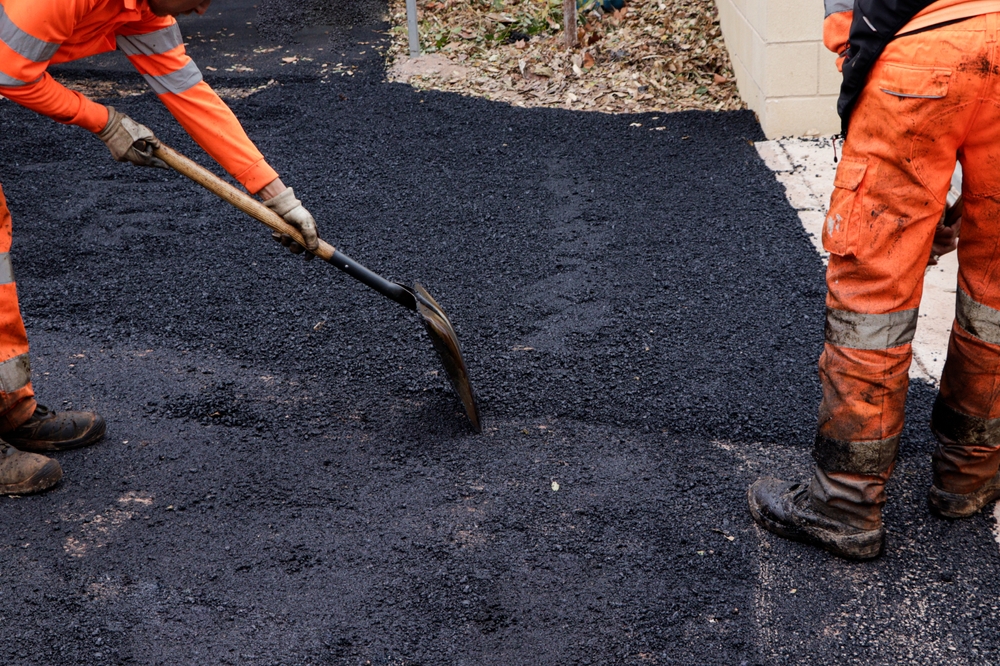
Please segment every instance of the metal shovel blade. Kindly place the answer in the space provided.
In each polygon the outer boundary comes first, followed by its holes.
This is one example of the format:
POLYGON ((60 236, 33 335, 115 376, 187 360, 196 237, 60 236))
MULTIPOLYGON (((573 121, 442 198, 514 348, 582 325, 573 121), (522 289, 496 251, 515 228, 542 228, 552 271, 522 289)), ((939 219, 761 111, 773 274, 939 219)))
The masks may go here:
POLYGON ((463 358, 457 336, 447 315, 429 293, 417 282, 413 289, 417 304, 417 311, 445 368, 452 386, 460 398, 476 433, 482 432, 480 414, 476 398, 469 379, 468 370, 463 358))

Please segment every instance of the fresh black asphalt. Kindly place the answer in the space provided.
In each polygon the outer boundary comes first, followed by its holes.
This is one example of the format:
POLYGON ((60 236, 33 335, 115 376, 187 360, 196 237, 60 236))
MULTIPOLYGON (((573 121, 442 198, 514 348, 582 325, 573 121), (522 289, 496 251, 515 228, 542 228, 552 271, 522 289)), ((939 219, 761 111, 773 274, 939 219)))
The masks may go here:
MULTIPOLYGON (((306 264, 274 245, 265 229, 176 174, 115 164, 97 139, 0 101, 0 177, 15 217, 14 263, 32 350, 35 390, 50 406, 98 409, 110 424, 103 444, 58 456, 67 473, 59 488, 40 496, 0 499, 0 664, 144 664, 532 665, 537 664, 987 664, 1000 662, 998 548, 989 514, 953 524, 927 515, 932 388, 914 382, 900 462, 890 488, 888 553, 876 562, 855 565, 759 531, 745 511, 745 488, 759 474, 804 475, 820 392, 814 363, 822 347, 823 264, 751 143, 764 138, 751 112, 621 116, 521 108, 386 83, 378 53, 383 6, 360 2, 349 11, 275 2, 218 4, 210 16, 183 20, 192 53, 218 86, 280 84, 231 104, 259 147, 315 215, 325 239, 389 278, 422 282, 448 311, 461 337, 483 410, 485 433, 472 435, 415 316, 318 261, 306 264), (249 63, 252 73, 226 72, 233 60, 249 63), (314 59, 282 64, 285 53, 314 59)), ((150 94, 110 101, 181 151, 214 167, 150 94)), ((110 55, 61 69, 62 75, 138 81, 123 59, 110 55)))

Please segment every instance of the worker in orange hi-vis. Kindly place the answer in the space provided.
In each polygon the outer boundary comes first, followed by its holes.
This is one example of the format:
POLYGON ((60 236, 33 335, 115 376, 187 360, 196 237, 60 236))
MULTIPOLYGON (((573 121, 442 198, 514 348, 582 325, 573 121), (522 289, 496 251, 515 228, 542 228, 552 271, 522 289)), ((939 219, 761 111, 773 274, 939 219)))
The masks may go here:
MULTIPOLYGON (((49 63, 61 63, 117 49, 123 52, 178 121, 196 142, 251 193, 259 195, 268 206, 301 232, 306 244, 305 249, 286 236, 275 238, 296 254, 317 248, 318 238, 314 219, 264 159, 229 108, 204 81, 195 63, 187 56, 175 16, 193 12, 203 15, 212 0, 0 0, 0 95, 59 122, 81 126, 103 140, 116 160, 143 166, 164 166, 149 154, 155 138, 150 130, 110 107, 98 104, 56 82, 46 71, 49 63)), ((0 440, 0 493, 23 494, 45 490, 56 484, 63 474, 58 462, 40 453, 59 451, 95 443, 105 432, 105 422, 97 413, 78 411, 56 412, 36 403, 32 389, 27 337, 20 313, 9 254, 12 234, 11 216, 0 188, 0 440)))
POLYGON ((823 394, 813 455, 816 463, 811 481, 800 485, 766 477, 750 486, 748 497, 752 515, 761 526, 781 536, 813 544, 848 559, 875 558, 884 548, 882 510, 902 431, 913 340, 927 259, 957 247, 959 264, 956 312, 939 392, 930 417, 938 445, 932 457, 933 479, 928 500, 932 512, 949 519, 972 516, 1000 495, 1000 168, 1000 0, 826 0, 825 44, 841 56, 843 83, 838 105, 846 137, 822 238, 829 254, 825 346, 819 364, 823 394), (957 160, 962 168, 961 242, 955 230, 940 225, 957 160))

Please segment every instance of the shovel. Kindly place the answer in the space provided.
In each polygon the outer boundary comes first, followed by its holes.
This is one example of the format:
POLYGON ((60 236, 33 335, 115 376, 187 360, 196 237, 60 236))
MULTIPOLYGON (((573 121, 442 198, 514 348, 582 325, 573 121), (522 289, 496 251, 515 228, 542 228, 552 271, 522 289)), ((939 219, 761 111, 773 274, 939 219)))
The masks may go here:
MULTIPOLYGON (((475 394, 471 386, 467 369, 454 328, 444 311, 419 282, 412 288, 386 280, 340 252, 321 239, 319 246, 313 253, 367 286, 418 314, 442 362, 453 387, 460 399, 475 431, 481 433, 481 421, 475 394)), ((162 143, 154 146, 150 143, 150 152, 174 170, 201 185, 232 205, 279 233, 287 235, 304 247, 305 243, 300 233, 277 214, 258 201, 162 143)))

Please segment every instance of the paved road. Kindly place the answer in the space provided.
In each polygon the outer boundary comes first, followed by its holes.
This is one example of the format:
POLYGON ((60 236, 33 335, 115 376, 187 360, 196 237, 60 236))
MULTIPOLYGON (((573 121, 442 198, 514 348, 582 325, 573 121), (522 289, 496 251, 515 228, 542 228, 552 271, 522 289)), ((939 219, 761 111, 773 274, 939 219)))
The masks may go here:
MULTIPOLYGON (((951 524, 927 515, 929 387, 912 385, 911 415, 887 513, 890 552, 876 563, 852 565, 759 532, 745 512, 745 488, 760 473, 794 474, 806 467, 819 390, 814 364, 822 343, 822 265, 777 183, 750 145, 762 135, 750 113, 620 117, 516 108, 384 83, 374 45, 381 9, 373 2, 352 15, 236 2, 231 26, 215 18, 184 20, 193 51, 213 83, 231 88, 280 83, 232 104, 266 155, 314 212, 327 239, 390 277, 424 282, 450 313, 462 338, 483 405, 486 431, 471 435, 423 332, 408 313, 316 261, 309 266, 277 250, 261 227, 172 174, 114 164, 95 139, 0 102, 0 175, 15 214, 15 262, 40 396, 51 404, 99 409, 109 420, 104 444, 59 456, 68 474, 59 488, 43 496, 0 499, 0 662, 7 664, 795 664, 998 663, 998 559, 989 516, 951 524), (325 75, 319 54, 332 52, 345 72, 325 75), (278 46, 314 60, 282 66, 285 50, 253 53, 278 46), (226 71, 238 59, 254 72, 226 71)), ((205 160, 150 94, 113 101, 177 148, 205 160)), ((129 86, 136 78, 111 56, 64 70, 63 76, 99 75, 129 86)))

